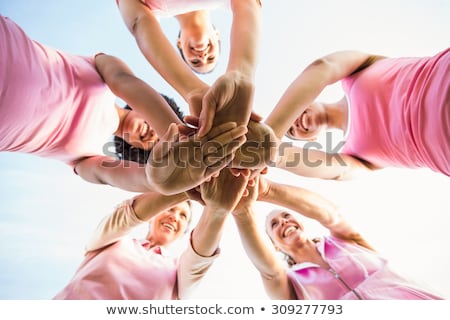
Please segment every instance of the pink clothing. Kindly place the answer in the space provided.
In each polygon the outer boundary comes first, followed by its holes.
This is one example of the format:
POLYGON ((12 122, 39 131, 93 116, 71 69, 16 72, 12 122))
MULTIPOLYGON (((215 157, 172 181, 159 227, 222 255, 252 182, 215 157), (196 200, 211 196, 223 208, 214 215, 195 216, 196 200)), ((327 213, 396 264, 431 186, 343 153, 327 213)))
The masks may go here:
POLYGON ((115 98, 96 70, 93 57, 85 57, 68 54, 41 44, 30 39, 18 25, 8 18, 0 16, 0 132, 0 151, 21 152, 59 160, 72 165, 77 160, 83 157, 102 154, 104 146, 118 126, 119 120, 114 104, 115 98))
MULTIPOLYGON (((212 10, 221 7, 226 8, 230 8, 230 0, 144 0, 143 2, 149 7, 156 16, 161 17, 171 17, 189 12, 200 10, 212 10)), ((117 4, 120 0, 116 0, 117 4)))
POLYGON ((380 167, 407 167, 411 168, 426 167, 450 176, 450 47, 444 51, 432 57, 422 58, 388 58, 380 60, 360 72, 341 80, 349 102, 350 122, 347 139, 342 152, 368 161, 380 167))
POLYGON ((53 298, 55 299, 76 300, 80 299, 85 300, 95 299, 106 300, 119 300, 123 299, 142 300, 162 300, 187 299, 217 256, 218 252, 210 257, 202 257, 196 254, 190 244, 179 259, 171 258, 163 255, 158 247, 150 249, 148 241, 140 241, 126 237, 131 229, 144 222, 138 219, 132 207, 133 199, 124 202, 116 208, 112 215, 105 217, 99 225, 87 247, 85 258, 68 285, 53 298))
POLYGON ((302 263, 295 265, 289 270, 288 275, 299 299, 326 300, 351 300, 356 299, 379 300, 389 300, 400 299, 404 300, 425 299, 434 299, 439 300, 443 298, 419 286, 415 283, 391 270, 386 260, 374 252, 355 244, 331 236, 322 238, 317 244, 317 249, 330 267, 329 271, 313 263, 302 263))

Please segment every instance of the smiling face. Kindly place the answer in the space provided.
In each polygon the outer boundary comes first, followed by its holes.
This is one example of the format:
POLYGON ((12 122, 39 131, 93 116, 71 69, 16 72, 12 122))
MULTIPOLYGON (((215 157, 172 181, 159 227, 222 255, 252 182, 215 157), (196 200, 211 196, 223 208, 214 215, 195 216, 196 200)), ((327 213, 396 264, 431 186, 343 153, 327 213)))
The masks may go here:
POLYGON ((294 140, 306 140, 311 141, 315 140, 322 131, 327 128, 327 115, 325 109, 321 103, 314 102, 304 110, 294 122, 291 127, 287 130, 286 136, 294 140))
POLYGON ((210 31, 195 37, 187 32, 181 33, 177 43, 178 48, 179 48, 184 59, 191 69, 198 73, 202 74, 211 72, 216 67, 220 53, 220 45, 218 32, 212 28, 210 31))
POLYGON ((150 223, 151 225, 149 234, 152 244, 162 246, 170 244, 183 235, 188 227, 191 216, 191 210, 188 202, 185 201, 167 210, 160 213, 153 218, 150 223))
POLYGON ((292 250, 291 248, 295 246, 301 246, 308 241, 305 233, 303 224, 297 219, 296 215, 293 215, 285 211, 279 210, 275 210, 268 215, 266 221, 266 231, 276 248, 289 255, 292 250))
POLYGON ((159 141, 159 138, 154 129, 134 110, 130 110, 126 116, 123 122, 122 128, 123 128, 122 134, 124 140, 134 147, 146 150, 150 150, 157 141, 159 141))

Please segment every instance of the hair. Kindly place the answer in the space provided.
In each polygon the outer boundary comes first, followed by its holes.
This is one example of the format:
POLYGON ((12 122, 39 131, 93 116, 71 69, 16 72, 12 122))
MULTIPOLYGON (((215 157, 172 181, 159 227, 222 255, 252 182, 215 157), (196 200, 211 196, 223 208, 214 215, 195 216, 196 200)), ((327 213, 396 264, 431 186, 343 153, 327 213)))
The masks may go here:
MULTIPOLYGON (((135 162, 142 164, 146 163, 152 150, 147 150, 140 148, 135 147, 131 145, 121 137, 114 135, 114 143, 116 156, 121 160, 127 160, 135 162)), ((175 100, 161 93, 160 94, 166 101, 179 118, 183 121, 184 115, 180 108, 175 101, 175 100)), ((129 110, 133 110, 128 104, 123 108, 129 110)))
MULTIPOLYGON (((200 72, 192 67, 187 61, 181 48, 177 46, 179 52, 181 57, 186 64, 195 72, 199 74, 204 74, 202 75, 208 74, 213 72, 217 66, 217 64, 210 70, 206 72, 200 72)), ((222 40, 218 39, 218 51, 220 55, 221 53, 221 41, 222 40)), ((180 38, 181 34, 181 29, 178 34, 178 38, 180 38)), ((213 25, 214 30, 216 30, 215 26, 213 25)))

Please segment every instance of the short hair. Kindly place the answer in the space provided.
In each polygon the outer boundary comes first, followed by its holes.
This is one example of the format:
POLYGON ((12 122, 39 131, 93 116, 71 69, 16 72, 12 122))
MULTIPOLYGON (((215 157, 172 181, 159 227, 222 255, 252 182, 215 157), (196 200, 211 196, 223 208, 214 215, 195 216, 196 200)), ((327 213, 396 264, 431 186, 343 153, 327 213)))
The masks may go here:
MULTIPOLYGON (((151 150, 147 150, 140 148, 135 147, 131 145, 121 137, 116 135, 114 137, 114 143, 116 156, 121 160, 127 160, 135 162, 142 164, 145 164, 150 156, 151 150)), ((178 105, 175 100, 161 93, 160 94, 166 101, 179 118, 179 119, 183 121, 184 114, 183 113, 178 105)), ((123 108, 129 110, 133 110, 128 104, 123 108)))
MULTIPOLYGON (((190 64, 188 64, 183 52, 183 50, 179 47, 177 46, 179 52, 181 57, 186 64, 196 73, 199 74, 208 74, 213 72, 217 66, 217 64, 210 70, 206 72, 200 72, 193 68, 192 67, 190 64)), ((218 42, 218 48, 219 56, 221 53, 221 41, 219 37, 218 42)), ((178 34, 178 38, 180 38, 181 34, 181 29, 178 34)), ((216 30, 215 26, 213 25, 214 30, 216 30)))

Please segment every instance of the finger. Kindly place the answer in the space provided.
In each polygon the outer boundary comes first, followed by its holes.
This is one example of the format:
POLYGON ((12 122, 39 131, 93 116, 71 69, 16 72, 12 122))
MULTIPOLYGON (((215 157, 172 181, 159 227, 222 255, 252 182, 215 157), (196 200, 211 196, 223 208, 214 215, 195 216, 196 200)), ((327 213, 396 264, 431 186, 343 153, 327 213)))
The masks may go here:
POLYGON ((256 122, 259 122, 263 120, 263 117, 260 115, 254 112, 252 112, 250 116, 250 119, 256 122))
POLYGON ((237 177, 239 176, 241 172, 240 169, 234 168, 229 168, 230 173, 234 176, 237 177))
POLYGON ((231 130, 237 127, 237 126, 236 122, 228 122, 221 124, 213 128, 204 136, 200 138, 197 132, 197 138, 198 136, 202 142, 206 141, 211 140, 222 134, 231 130))
POLYGON ((188 115, 183 118, 184 122, 191 126, 198 128, 199 121, 199 117, 192 115, 188 115))
POLYGON ((178 124, 178 130, 180 135, 189 136, 193 135, 197 130, 198 129, 185 125, 178 124))
POLYGON ((214 166, 215 163, 226 157, 230 155, 234 156, 237 150, 242 146, 245 141, 245 137, 241 137, 233 141, 224 145, 219 145, 215 144, 202 146, 202 150, 203 162, 207 166, 214 166))
POLYGON ((233 160, 234 156, 234 154, 231 154, 226 157, 221 159, 220 159, 216 162, 210 166, 207 166, 204 175, 206 176, 204 177, 209 177, 213 175, 215 173, 219 172, 223 169, 233 160))
POLYGON ((241 141, 243 138, 243 142, 247 141, 246 140, 246 136, 245 136, 248 131, 246 127, 244 126, 239 126, 232 129, 223 132, 213 138, 209 138, 209 139, 202 138, 202 146, 217 146, 217 148, 225 146, 229 143, 234 141, 237 140, 241 141))
POLYGON ((215 104, 212 106, 202 106, 202 108, 199 119, 198 124, 199 127, 198 136, 201 137, 205 136, 211 129, 213 125, 213 122, 215 114, 215 104))

